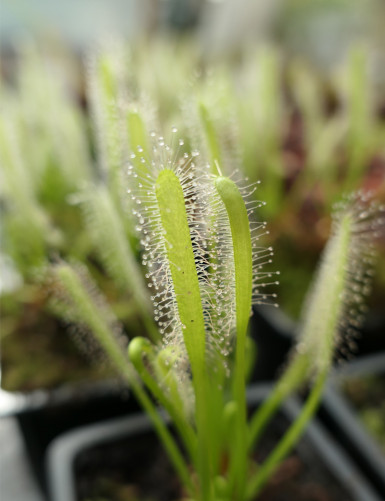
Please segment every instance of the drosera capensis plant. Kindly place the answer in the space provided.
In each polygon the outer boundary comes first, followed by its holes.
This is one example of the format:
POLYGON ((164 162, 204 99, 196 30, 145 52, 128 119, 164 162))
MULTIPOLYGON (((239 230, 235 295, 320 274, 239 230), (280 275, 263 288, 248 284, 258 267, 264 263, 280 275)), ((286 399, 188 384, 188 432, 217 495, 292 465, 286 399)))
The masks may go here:
MULTIPOLYGON (((3 192, 8 242, 15 242, 10 250, 31 251, 19 259, 29 277, 33 268, 57 254, 63 259, 82 261, 95 277, 99 271, 112 279, 103 292, 131 290, 136 309, 140 310, 153 342, 137 337, 131 341, 128 358, 121 340, 119 322, 101 304, 102 294, 80 268, 60 262, 52 268, 69 319, 91 329, 113 363, 124 376, 150 415, 180 476, 194 499, 252 499, 297 439, 317 405, 340 330, 348 335, 347 319, 358 320, 363 312, 351 313, 348 298, 362 298, 364 289, 347 294, 366 278, 357 273, 368 242, 374 233, 371 214, 366 221, 366 201, 351 201, 340 212, 311 296, 304 309, 302 335, 275 390, 250 420, 246 421, 245 378, 252 361, 251 339, 246 332, 252 304, 276 301, 264 291, 278 278, 269 269, 272 250, 260 245, 266 225, 253 219, 254 208, 274 218, 285 205, 280 203, 287 177, 280 148, 288 111, 283 102, 275 100, 281 86, 279 56, 267 50, 257 59, 246 59, 235 76, 227 67, 209 68, 195 74, 194 86, 200 84, 199 99, 192 99, 200 138, 186 136, 185 143, 173 132, 175 147, 148 131, 147 125, 164 130, 173 119, 183 131, 190 129, 176 104, 186 96, 187 82, 199 65, 198 58, 185 57, 192 49, 160 48, 158 66, 148 64, 148 48, 115 61, 116 54, 103 53, 90 70, 90 104, 95 124, 99 173, 93 171, 82 118, 74 103, 70 107, 58 88, 47 92, 55 110, 67 110, 62 121, 56 121, 57 112, 37 103, 45 103, 44 85, 40 85, 41 71, 30 61, 21 86, 23 114, 11 89, 1 89, 7 97, 6 114, 0 125, 0 155, 5 166, 3 192), (286 396, 308 380, 314 388, 295 427, 263 466, 252 463, 252 452, 271 417, 286 396), (187 464, 148 396, 147 389, 170 414, 197 476, 190 483, 187 464), (157 330, 149 317, 152 306, 146 297, 144 281, 135 265, 134 224, 141 230, 142 256, 153 300, 157 330), (244 188, 229 175, 235 163, 254 181, 262 177, 262 190, 252 186, 244 188), (143 107, 143 88, 155 107, 150 121, 143 107), (206 166, 196 151, 188 153, 190 145, 202 150, 210 165, 206 166), (131 163, 127 180, 120 166, 125 162, 131 163), (172 86, 164 66, 176 71, 172 86), (254 197, 254 193, 268 199, 267 209, 254 197), (28 85, 30 71, 35 85, 28 85), (220 87, 225 93, 213 98, 220 87), (127 183, 132 193, 124 193, 127 183), (141 378, 147 391, 137 382, 141 378)), ((362 100, 367 93, 364 80, 348 92, 348 98, 332 123, 317 104, 319 97, 306 77, 294 69, 291 87, 298 85, 297 104, 306 121, 308 154, 305 166, 295 179, 291 193, 300 200, 315 186, 330 194, 323 210, 336 195, 334 187, 336 150, 341 146, 357 159, 354 175, 346 171, 349 189, 358 187, 366 165, 384 134, 362 100), (361 142, 354 145, 361 126, 366 129, 361 142), (318 142, 320 130, 326 133, 321 148, 318 142), (346 148, 347 129, 351 138, 346 148)), ((362 59, 352 59, 352 72, 362 76, 362 59)))
POLYGON ((77 268, 65 263, 56 264, 51 270, 67 303, 100 343, 113 363, 126 380, 150 417, 190 499, 196 501, 255 500, 281 462, 293 448, 316 411, 337 347, 344 341, 351 342, 352 333, 362 320, 364 296, 368 293, 373 257, 372 240, 384 225, 384 219, 363 195, 352 196, 336 212, 333 229, 304 309, 298 341, 278 382, 265 402, 248 418, 246 395, 247 371, 250 361, 248 325, 252 304, 275 302, 275 297, 264 293, 266 285, 277 282, 277 272, 270 271, 273 250, 260 245, 259 241, 267 226, 254 219, 254 211, 262 204, 249 195, 256 188, 224 175, 218 163, 213 166, 201 160, 198 152, 188 153, 175 127, 170 147, 164 138, 152 133, 152 146, 145 155, 141 146, 132 154, 128 172, 132 210, 137 218, 143 252, 142 259, 148 270, 146 277, 151 291, 155 317, 162 339, 155 343, 141 336, 131 339, 127 352, 118 339, 116 324, 100 305, 99 295, 86 285, 77 268), (309 393, 299 414, 265 461, 260 464, 255 461, 253 454, 266 427, 285 399, 305 383, 309 383, 309 393), (162 420, 153 398, 167 411, 180 438, 179 445, 162 420))

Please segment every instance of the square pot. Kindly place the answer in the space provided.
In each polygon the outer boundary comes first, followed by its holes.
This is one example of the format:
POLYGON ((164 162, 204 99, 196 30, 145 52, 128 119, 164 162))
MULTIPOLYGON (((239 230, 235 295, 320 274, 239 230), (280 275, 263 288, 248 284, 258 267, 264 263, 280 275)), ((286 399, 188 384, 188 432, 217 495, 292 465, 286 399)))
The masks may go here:
POLYGON ((98 422, 139 411, 139 406, 123 383, 116 380, 108 380, 97 382, 64 386, 59 389, 51 390, 40 390, 25 394, 19 394, 0 392, 0 416, 13 416, 17 420, 31 467, 39 486, 43 492, 47 493, 47 487, 44 466, 45 453, 51 441, 58 436, 75 428, 98 422))

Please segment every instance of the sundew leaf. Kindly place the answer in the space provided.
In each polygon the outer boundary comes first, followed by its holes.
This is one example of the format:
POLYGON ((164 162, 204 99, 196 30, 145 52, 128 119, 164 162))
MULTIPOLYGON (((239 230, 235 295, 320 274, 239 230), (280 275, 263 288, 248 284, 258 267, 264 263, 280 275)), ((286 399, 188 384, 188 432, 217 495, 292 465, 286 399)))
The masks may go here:
POLYGON ((184 195, 178 178, 175 173, 170 170, 163 170, 158 177, 156 185, 156 192, 166 245, 167 252, 180 319, 182 326, 184 340, 194 376, 197 371, 202 371, 204 367, 205 355, 205 333, 203 313, 198 279, 187 218, 184 195))
POLYGON ((66 304, 70 312, 70 320, 75 315, 79 322, 91 330, 96 340, 108 356, 120 373, 124 374, 126 370, 127 360, 125 353, 125 347, 126 341, 123 336, 121 326, 117 320, 102 294, 96 287, 84 266, 77 264, 75 265, 62 262, 53 266, 48 271, 48 275, 51 279, 54 298, 62 304, 62 310, 65 315, 66 304))
POLYGON ((29 213, 34 213, 37 209, 37 202, 33 188, 33 183, 31 179, 31 175, 23 158, 22 144, 20 143, 20 139, 17 134, 16 124, 7 117, 1 117, 0 122, 0 159, 2 167, 2 195, 9 197, 20 212, 29 213))
POLYGON ((363 174, 365 168, 367 168, 368 159, 373 148, 373 129, 372 125, 373 121, 372 109, 374 109, 373 98, 371 94, 369 73, 368 68, 369 67, 367 54, 362 48, 356 47, 350 53, 347 68, 347 74, 345 78, 346 84, 346 94, 345 98, 347 106, 348 134, 347 142, 349 159, 348 168, 344 182, 344 188, 350 190, 356 188, 363 174))
POLYGON ((187 216, 183 190, 176 174, 172 170, 166 169, 159 173, 156 183, 156 193, 166 249, 172 277, 173 289, 175 296, 185 344, 191 366, 196 402, 196 419, 199 438, 199 447, 198 454, 203 493, 207 492, 209 483, 208 455, 204 445, 209 443, 207 420, 207 384, 205 384, 206 372, 206 341, 205 326, 199 284, 187 216))
MULTIPOLYGON (((129 109, 127 113, 127 124, 128 138, 132 151, 137 151, 138 146, 142 152, 142 156, 146 156, 149 157, 149 146, 148 135, 145 124, 139 111, 133 109, 129 109)), ((138 154, 138 160, 141 158, 138 154)), ((137 167, 141 167, 138 164, 137 167)))
POLYGON ((216 131, 210 115, 209 111, 202 101, 198 103, 199 114, 202 125, 205 132, 205 136, 208 144, 208 148, 211 156, 211 164, 215 166, 215 161, 222 165, 222 156, 221 147, 219 143, 216 131))
POLYGON ((149 296, 133 252, 130 246, 121 217, 115 206, 108 190, 103 184, 98 186, 93 186, 84 193, 84 202, 81 204, 85 215, 86 224, 89 229, 104 264, 108 272, 120 287, 129 291, 133 294, 142 311, 148 314, 151 310, 149 296))
POLYGON ((232 173, 235 165, 240 165, 242 154, 242 142, 239 136, 239 126, 237 118, 236 95, 233 75, 226 65, 217 65, 204 75, 197 76, 184 91, 181 100, 181 116, 182 126, 186 131, 188 141, 192 148, 199 150, 204 157, 208 160, 214 174, 216 174, 215 163, 218 162, 225 173, 232 173))
POLYGON ((92 60, 88 69, 88 84, 92 117, 98 155, 98 163, 101 173, 105 178, 118 203, 120 196, 119 184, 120 178, 120 169, 123 159, 124 142, 123 135, 123 128, 121 124, 121 111, 119 105, 122 98, 121 93, 121 82, 124 77, 123 66, 122 47, 117 47, 114 53, 111 48, 92 60))
MULTIPOLYGON (((199 221, 202 217, 196 199, 193 156, 181 154, 180 149, 183 145, 183 140, 179 140, 179 149, 175 154, 162 137, 152 138, 151 157, 144 156, 139 172, 134 157, 128 171, 132 188, 128 191, 131 195, 134 215, 139 219, 137 228, 142 234, 141 243, 144 249, 142 264, 147 266, 148 272, 146 276, 153 291, 152 299, 154 306, 155 319, 158 323, 163 339, 163 345, 175 346, 178 352, 181 347, 185 358, 179 361, 181 375, 191 365, 193 376, 200 377, 196 367, 204 368, 206 352, 206 337, 200 285, 204 264, 201 254, 205 251, 193 246, 193 241, 197 239, 199 221)), ((173 134, 178 132, 173 128, 173 134)))
MULTIPOLYGON (((143 117, 143 113, 134 107, 132 107, 127 111, 126 118, 126 124, 127 138, 131 149, 130 158, 131 163, 135 166, 135 172, 138 180, 142 177, 147 176, 150 172, 149 165, 150 167, 151 149, 150 141, 151 135, 148 130, 143 117)), ((138 182, 132 184, 137 186, 138 182)))
POLYGON ((384 221, 382 210, 370 201, 368 197, 359 193, 352 195, 348 201, 342 203, 334 215, 334 224, 331 236, 324 251, 320 265, 303 308, 300 337, 300 352, 307 353, 311 360, 313 367, 317 370, 322 370, 330 366, 336 348, 345 343, 349 344, 356 330, 360 325, 363 319, 364 299, 369 293, 372 273, 371 269, 374 259, 373 240, 378 232, 383 231, 384 221))
POLYGON ((234 254, 236 301, 236 315, 237 337, 245 338, 251 309, 252 287, 252 247, 249 221, 247 212, 243 198, 238 188, 234 182, 228 178, 224 177, 218 177, 215 181, 215 186, 226 208, 231 229, 234 254))

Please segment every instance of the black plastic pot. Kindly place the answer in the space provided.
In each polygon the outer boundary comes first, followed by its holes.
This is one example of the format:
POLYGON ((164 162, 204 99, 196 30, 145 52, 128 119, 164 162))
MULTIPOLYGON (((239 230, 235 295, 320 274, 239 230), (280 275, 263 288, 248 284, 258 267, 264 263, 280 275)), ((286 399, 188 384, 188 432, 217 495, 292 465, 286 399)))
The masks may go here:
MULTIPOLYGON (((355 412, 341 393, 340 389, 343 381, 352 376, 363 375, 380 372, 385 372, 385 351, 378 354, 372 354, 381 349, 385 349, 385 329, 382 316, 369 316, 357 340, 358 347, 356 360, 345 364, 341 369, 336 370, 331 379, 324 397, 320 412, 320 418, 337 440, 367 476, 381 495, 385 500, 385 458, 372 438, 368 434, 359 421, 355 412)), ((254 380, 263 380, 274 379, 278 374, 288 352, 295 340, 297 325, 279 309, 268 307, 259 307, 255 309, 254 318, 253 336, 258 341, 258 359, 256 371, 253 375, 254 380)))
MULTIPOLYGON (((251 335, 257 341, 258 347, 258 358, 255 370, 253 373, 253 381, 266 381, 274 379, 285 360, 290 348, 294 343, 298 327, 297 323, 289 317, 279 308, 275 308, 271 306, 259 306, 254 309, 253 316, 251 320, 251 335)), ((372 313, 368 315, 355 340, 357 348, 354 354, 358 358, 369 356, 385 350, 385 319, 384 315, 372 313)))
POLYGON ((351 378, 374 374, 385 373, 385 352, 362 358, 349 363, 335 373, 331 378, 324 394, 321 416, 323 420, 341 444, 382 496, 385 500, 385 457, 374 439, 364 427, 352 406, 342 393, 342 385, 351 378))
MULTIPOLYGON (((48 450, 46 463, 49 482, 50 501, 77 501, 74 472, 76 460, 83 451, 108 442, 120 442, 129 437, 144 437, 153 432, 149 420, 144 415, 132 415, 132 416, 113 420, 77 429, 56 438, 51 444, 48 450)), ((360 472, 350 461, 336 444, 329 437, 327 432, 314 420, 309 426, 298 446, 299 455, 304 454, 307 461, 306 450, 315 449, 317 455, 330 471, 333 477, 343 486, 352 501, 380 501, 380 498, 376 495, 360 472)), ((257 406, 267 395, 271 387, 267 385, 257 385, 248 390, 249 405, 257 406)), ((297 401, 291 400, 283 408, 283 414, 289 422, 297 415, 299 409, 297 401)), ((153 454, 153 450, 149 449, 148 454, 153 454)))
POLYGON ((370 312, 369 313, 360 332, 359 336, 356 341, 358 347, 357 352, 358 356, 365 356, 374 355, 382 351, 385 351, 385 317, 384 312, 380 312, 370 312))
POLYGON ((99 382, 67 386, 55 390, 47 391, 43 390, 31 392, 30 394, 15 394, 2 391, 1 397, 0 416, 14 416, 19 426, 34 475, 42 491, 47 493, 47 487, 44 464, 47 446, 59 435, 77 427, 132 413, 138 412, 139 408, 135 400, 130 395, 128 390, 119 382, 113 380, 99 382))
POLYGON ((257 344, 257 360, 252 375, 252 382, 265 381, 272 381, 277 375, 278 369, 282 366, 286 359, 288 353, 295 340, 295 336, 296 324, 287 317, 279 308, 275 308, 271 306, 258 306, 253 309, 253 313, 250 324, 250 334, 257 344))

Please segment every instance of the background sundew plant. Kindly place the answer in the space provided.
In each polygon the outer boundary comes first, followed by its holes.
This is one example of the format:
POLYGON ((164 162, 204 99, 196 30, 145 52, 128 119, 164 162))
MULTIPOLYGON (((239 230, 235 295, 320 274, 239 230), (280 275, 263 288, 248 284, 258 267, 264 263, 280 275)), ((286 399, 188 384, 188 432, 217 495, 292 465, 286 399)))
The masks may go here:
MULTIPOLYGON (((104 377, 108 374, 93 362, 93 358, 79 351, 79 335, 67 336, 60 312, 49 300, 47 292, 52 286, 45 283, 45 267, 50 263, 62 259, 82 263, 112 305, 112 309, 127 331, 148 332, 154 340, 159 336, 152 318, 152 307, 144 278, 137 261, 137 251, 132 218, 124 217, 124 187, 119 181, 120 164, 124 161, 121 145, 125 144, 127 135, 123 126, 119 129, 121 115, 117 113, 119 100, 112 95, 119 87, 113 84, 114 66, 106 61, 98 75, 98 82, 90 97, 91 112, 95 125, 92 131, 72 79, 79 78, 77 61, 69 56, 59 60, 40 54, 36 47, 28 46, 19 49, 14 80, 1 79, 2 114, 0 118, 1 208, 1 263, 6 262, 15 273, 15 283, 1 283, 2 317, 2 387, 10 391, 28 391, 43 387, 47 389, 69 382, 104 377), (77 70, 64 75, 60 73, 61 65, 77 70), (29 356, 32 348, 35 357, 29 356)), ((137 136, 141 137, 135 110, 126 110, 137 136)), ((91 66, 89 73, 92 80, 93 71, 91 66)))

